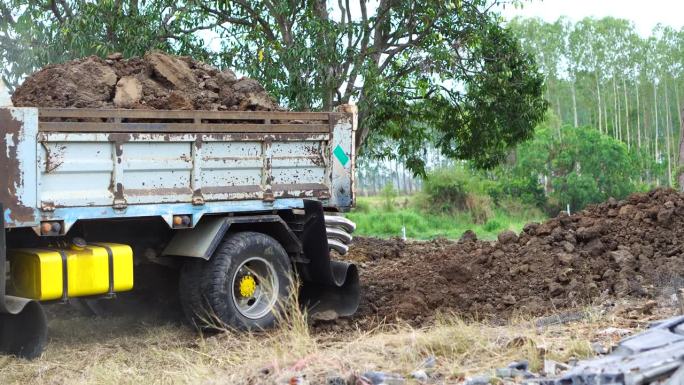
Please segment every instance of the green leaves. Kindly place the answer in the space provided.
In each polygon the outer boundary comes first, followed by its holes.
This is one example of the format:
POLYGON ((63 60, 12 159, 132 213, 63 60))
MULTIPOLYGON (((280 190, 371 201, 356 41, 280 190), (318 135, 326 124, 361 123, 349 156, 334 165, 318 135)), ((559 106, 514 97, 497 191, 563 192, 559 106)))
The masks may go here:
POLYGON ((472 160, 481 167, 494 167, 517 143, 529 139, 547 107, 542 97, 543 79, 531 57, 523 51, 511 32, 500 25, 500 17, 490 11, 493 0, 422 1, 404 0, 380 0, 373 5, 365 0, 352 4, 348 2, 272 0, 209 1, 127 0, 85 1, 11 0, 0 13, 15 15, 12 21, 4 17, 0 23, 0 51, 7 62, 2 74, 14 85, 25 75, 44 65, 93 54, 102 56, 118 51, 129 57, 155 49, 186 55, 221 66, 231 67, 257 80, 287 108, 295 110, 329 110, 340 104, 356 101, 360 107, 360 126, 356 140, 363 152, 374 157, 401 159, 417 174, 424 173, 424 159, 421 152, 426 143, 437 145, 448 157, 472 160))
POLYGON ((619 199, 642 188, 638 178, 651 172, 658 166, 638 152, 629 152, 625 144, 599 132, 595 128, 587 127, 574 128, 565 126, 561 131, 562 140, 552 133, 552 129, 543 125, 538 129, 534 140, 521 145, 515 153, 516 162, 498 169, 505 194, 523 198, 527 203, 535 203, 542 206, 547 205, 547 209, 552 212, 563 209, 568 203, 574 211, 584 208, 587 204, 601 202, 610 197, 619 199))

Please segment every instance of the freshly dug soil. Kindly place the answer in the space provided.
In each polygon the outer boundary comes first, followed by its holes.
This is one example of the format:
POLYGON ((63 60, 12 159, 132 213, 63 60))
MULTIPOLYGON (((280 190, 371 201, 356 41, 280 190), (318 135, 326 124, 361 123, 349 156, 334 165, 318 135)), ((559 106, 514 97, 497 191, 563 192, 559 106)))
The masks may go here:
POLYGON ((437 240, 426 242, 404 242, 398 239, 383 240, 357 237, 348 257, 360 264, 363 298, 358 317, 398 318, 415 323, 431 318, 437 311, 452 312, 474 318, 503 317, 518 312, 535 315, 554 312, 559 309, 581 306, 595 301, 623 297, 652 297, 669 288, 675 291, 684 276, 684 195, 668 189, 657 189, 649 193, 635 194, 622 201, 610 200, 569 216, 564 213, 542 224, 529 223, 520 235, 509 232, 500 233, 498 242, 479 241, 465 235, 461 241, 437 240))
POLYGON ((60 64, 50 65, 29 76, 21 86, 17 88, 12 97, 14 105, 20 107, 125 108, 170 110, 174 109, 223 110, 279 110, 280 108, 257 81, 249 78, 238 79, 230 69, 221 71, 211 66, 187 57, 177 57, 158 52, 151 52, 140 58, 123 59, 120 54, 112 54, 106 59, 92 56, 60 64))

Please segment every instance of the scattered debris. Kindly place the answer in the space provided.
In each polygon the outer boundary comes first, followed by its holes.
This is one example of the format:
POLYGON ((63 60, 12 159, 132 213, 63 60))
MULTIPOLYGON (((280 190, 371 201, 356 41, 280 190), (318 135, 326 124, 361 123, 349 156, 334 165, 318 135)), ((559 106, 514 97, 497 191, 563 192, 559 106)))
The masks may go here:
POLYGON ((607 328, 602 330, 596 333, 597 335, 602 336, 621 336, 619 337, 625 336, 631 333, 631 330, 622 328, 610 327, 607 328))
POLYGON ((490 385, 492 380, 493 379, 489 376, 478 376, 468 379, 465 383, 465 385, 490 385))
POLYGON ((429 356, 421 363, 420 367, 423 368, 427 369, 431 369, 435 367, 437 363, 437 360, 435 356, 429 356))
POLYGON ((599 342, 595 342, 591 344, 592 351, 596 354, 599 355, 604 355, 609 353, 610 351, 605 345, 599 342))
POLYGON ((595 359, 580 362, 573 368, 559 378, 540 381, 541 385, 559 385, 572 384, 595 385, 648 385, 662 384, 667 380, 666 384, 682 384, 684 377, 684 316, 679 316, 656 324, 646 331, 624 339, 618 345, 609 355, 595 359))
POLYGON ((543 375, 547 377, 556 376, 569 369, 571 366, 552 360, 546 359, 544 360, 543 375))
POLYGON ((496 377, 503 379, 529 379, 538 377, 536 374, 529 372, 529 362, 525 360, 510 363, 506 368, 500 368, 496 369, 496 377))
POLYGON ((584 312, 565 312, 567 313, 556 314, 549 316, 540 318, 535 321, 535 325, 537 328, 541 328, 553 325, 558 325, 573 322, 579 321, 587 318, 587 314, 584 312))
POLYGON ((425 370, 416 370, 411 373, 410 377, 420 382, 427 382, 429 378, 425 370))
POLYGON ((370 384, 375 385, 403 385, 407 382, 402 376, 395 374, 374 371, 365 372, 361 377, 370 384))

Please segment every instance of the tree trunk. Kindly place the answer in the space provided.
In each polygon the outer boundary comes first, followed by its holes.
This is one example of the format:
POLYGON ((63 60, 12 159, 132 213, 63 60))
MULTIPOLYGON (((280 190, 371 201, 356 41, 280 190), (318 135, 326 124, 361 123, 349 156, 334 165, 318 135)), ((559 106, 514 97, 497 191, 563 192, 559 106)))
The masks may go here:
POLYGON ((603 133, 602 117, 601 102, 601 93, 598 74, 596 74, 596 86, 598 102, 598 121, 599 131, 603 133))
POLYGON ((654 110, 654 128, 655 132, 654 137, 654 151, 655 159, 656 163, 659 159, 658 148, 658 121, 657 98, 657 85, 654 81, 654 100, 653 98, 654 106, 653 104, 654 110))
POLYGON ((668 174, 668 181, 667 185, 672 187, 672 165, 671 158, 672 160, 671 151, 671 146, 670 142, 672 129, 671 114, 669 105, 669 101, 668 88, 667 83, 664 83, 665 100, 666 112, 665 116, 666 120, 665 128, 666 132, 665 133, 666 147, 668 174))
POLYGON ((680 119, 680 135, 678 157, 679 159, 678 164, 677 175, 677 179, 680 191, 684 191, 684 119, 681 118, 682 114, 683 107, 678 106, 678 108, 680 119))
POLYGON ((577 107, 576 94, 575 81, 573 80, 571 91, 572 93, 573 110, 574 118, 574 127, 577 128, 578 126, 578 116, 577 107))
POLYGON ((614 108, 613 114, 614 118, 614 125, 615 139, 622 140, 621 136, 620 117, 619 105, 618 100, 619 96, 616 83, 615 76, 613 76, 613 82, 614 100, 614 104, 613 108, 614 108))
POLYGON ((560 93, 557 89, 556 95, 556 99, 557 111, 560 124, 559 127, 559 131, 561 126, 563 125, 563 120, 561 108, 560 93))
MULTIPOLYGON (((607 103, 608 105, 606 98, 604 98, 603 103, 603 110, 604 126, 604 130, 606 135, 609 135, 608 126, 609 128, 608 121, 608 116, 607 103)), ((608 95, 608 93, 605 94, 608 95)))
POLYGON ((625 106, 625 116, 626 136, 628 148, 629 149, 631 149, 631 135, 630 131, 629 112, 629 99, 626 84, 625 78, 623 76, 623 87, 625 106))
POLYGON ((637 148, 641 150, 641 117, 640 106, 639 91, 639 87, 638 83, 635 83, 636 104, 637 126, 637 148))

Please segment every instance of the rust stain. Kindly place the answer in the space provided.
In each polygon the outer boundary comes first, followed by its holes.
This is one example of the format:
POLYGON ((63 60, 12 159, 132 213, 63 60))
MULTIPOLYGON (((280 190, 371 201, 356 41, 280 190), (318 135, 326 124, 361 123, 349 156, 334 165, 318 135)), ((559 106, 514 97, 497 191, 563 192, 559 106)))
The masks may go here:
POLYGON ((46 155, 45 173, 49 174, 55 170, 59 167, 64 163, 64 153, 66 150, 66 145, 56 146, 51 150, 49 146, 45 142, 40 142, 45 151, 46 155))
POLYGON ((107 137, 110 142, 113 142, 117 144, 117 145, 131 141, 133 139, 134 135, 125 133, 112 133, 107 135, 107 137))
POLYGON ((124 187, 122 183, 117 183, 116 186, 116 188, 114 192, 114 199, 117 200, 125 200, 124 191, 124 187))
POLYGON ((24 183, 23 176, 20 170, 20 164, 17 155, 17 148, 20 138, 22 123, 14 119, 9 109, 0 109, 0 129, 4 135, 0 138, 0 179, 3 185, 0 189, 0 201, 3 203, 5 210, 9 210, 9 218, 11 222, 36 222, 35 211, 33 208, 26 206, 20 201, 17 195, 17 187, 23 187, 24 183))

